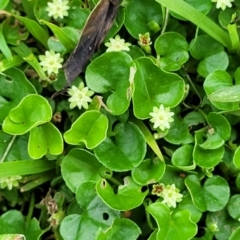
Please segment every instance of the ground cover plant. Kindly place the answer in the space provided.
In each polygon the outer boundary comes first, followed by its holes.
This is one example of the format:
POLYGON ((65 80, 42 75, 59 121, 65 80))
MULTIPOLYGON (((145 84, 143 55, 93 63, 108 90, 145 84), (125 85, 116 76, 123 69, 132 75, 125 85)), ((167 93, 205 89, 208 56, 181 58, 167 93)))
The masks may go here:
POLYGON ((239 52, 240 0, 83 0, 0 0, 0 202, 0 239, 110 240, 171 240, 175 239, 230 240, 240 240, 240 140, 239 133, 240 107, 240 59, 239 52))

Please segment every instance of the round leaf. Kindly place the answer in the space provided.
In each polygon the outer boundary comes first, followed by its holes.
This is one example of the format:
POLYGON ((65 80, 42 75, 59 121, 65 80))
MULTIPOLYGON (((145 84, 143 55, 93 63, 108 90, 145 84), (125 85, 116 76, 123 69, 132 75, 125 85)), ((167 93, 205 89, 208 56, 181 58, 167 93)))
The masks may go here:
POLYGON ((39 95, 32 94, 23 98, 22 100, 17 107, 13 108, 9 113, 9 114, 5 119, 3 123, 3 131, 10 134, 15 135, 21 135, 29 131, 33 128, 42 124, 50 121, 52 117, 52 111, 51 107, 48 102, 45 98, 39 95))
POLYGON ((97 184, 96 187, 97 192, 100 198, 110 207, 117 210, 122 211, 127 211, 137 207, 137 206, 141 205, 144 199, 148 193, 148 189, 142 192, 142 187, 136 184, 131 177, 128 177, 124 178, 124 185, 120 185, 116 194, 113 189, 108 182, 104 179, 100 179, 97 184), (132 197, 129 196, 134 196, 132 197))
POLYGON ((65 141, 69 144, 76 145, 80 144, 82 142, 85 144, 88 149, 92 149, 98 145, 106 138, 108 126, 108 120, 106 116, 97 111, 88 111, 84 113, 72 124, 71 129, 64 133, 64 137, 65 141))
POLYGON ((30 132, 29 142, 28 145, 28 152, 30 157, 34 159, 38 159, 42 157, 48 153, 52 155, 58 155, 62 153, 63 151, 63 140, 61 134, 57 128, 51 123, 47 123, 32 129, 30 132))
POLYGON ((74 192, 76 192, 77 188, 84 182, 89 181, 98 181, 100 178, 99 172, 102 165, 97 160, 94 155, 85 150, 75 148, 70 151, 64 158, 62 164, 62 175, 68 187, 74 192))
POLYGON ((226 52, 222 51, 222 52, 217 53, 208 57, 201 61, 199 65, 198 66, 197 71, 201 76, 206 77, 211 73, 214 71, 219 70, 226 70, 228 66, 229 62, 228 56, 226 52))
POLYGON ((223 209, 226 205, 229 199, 230 193, 229 185, 228 184, 226 180, 219 176, 215 175, 211 178, 208 178, 205 182, 203 188, 203 193, 205 201, 206 202, 208 211, 214 212, 223 209))
POLYGON ((154 106, 158 107, 162 104, 167 107, 171 108, 177 106, 182 100, 184 96, 184 91, 185 85, 183 79, 177 75, 172 73, 168 73, 162 70, 155 65, 151 59, 146 57, 142 57, 135 61, 137 69, 134 79, 135 90, 133 95, 134 115, 138 118, 143 119, 150 118, 149 112, 152 112, 154 106))
POLYGON ((128 95, 130 84, 129 80, 130 72, 130 68, 132 64, 133 60, 127 53, 121 52, 107 52, 98 57, 91 62, 88 66, 86 72, 86 81, 89 88, 95 92, 102 93, 109 93, 106 104, 108 108, 109 108, 113 115, 119 115, 123 113, 128 109, 130 102, 128 95))
POLYGON ((227 208, 229 214, 232 218, 238 220, 239 222, 240 216, 240 194, 236 194, 234 195, 233 195, 230 199, 228 203, 227 208))
POLYGON ((210 112, 207 117, 208 122, 210 125, 219 136, 225 141, 226 141, 230 138, 231 132, 231 127, 227 119, 223 116, 219 114, 212 112, 210 112))
POLYGON ((176 239, 187 240, 192 238, 197 232, 197 225, 191 221, 190 217, 190 213, 186 210, 176 212, 174 215, 172 215, 169 208, 165 205, 159 202, 157 202, 150 205, 146 208, 148 212, 152 215, 156 222, 158 226, 157 240, 169 240, 176 239))
POLYGON ((115 219, 111 227, 109 228, 105 231, 100 230, 98 234, 95 239, 96 240, 121 240, 125 239, 132 240, 136 240, 141 232, 140 228, 134 222, 129 219, 125 218, 120 218, 122 219, 115 219))
POLYGON ((239 227, 235 229, 234 230, 231 235, 230 234, 229 240, 238 240, 240 235, 240 227, 239 227))
POLYGON ((155 159, 147 159, 143 161, 142 162, 140 165, 132 170, 132 176, 135 182, 140 185, 146 185, 158 182, 161 178, 163 175, 165 171, 165 163, 163 162, 158 158, 153 158, 155 159))
POLYGON ((144 158, 146 151, 146 143, 142 134, 138 128, 132 123, 121 123, 116 126, 114 130, 117 134, 111 138, 107 138, 99 145, 94 149, 96 156, 101 163, 108 168, 112 170, 121 172, 122 171, 132 170, 133 168, 138 166, 144 158))
POLYGON ((162 14, 161 5, 152 0, 144 1, 146 0, 133 0, 128 3, 124 9, 125 11, 125 20, 124 24, 128 31, 133 37, 137 39, 139 38, 139 34, 143 34, 147 32, 151 32, 151 29, 148 24, 150 21, 154 21, 156 24, 161 25, 162 23, 162 14))
MULTIPOLYGON (((218 70, 208 75, 204 83, 204 89, 207 95, 208 96, 215 92, 219 90, 224 89, 233 85, 232 80, 230 74, 225 71, 218 70)), ((211 103, 216 107, 219 109, 223 110, 227 110, 229 111, 238 109, 239 104, 235 102, 233 103, 229 103, 215 102, 210 99, 211 103)))
POLYGON ((169 32, 162 35, 161 35, 156 39, 155 44, 155 48, 158 55, 160 55, 160 64, 161 68, 167 71, 175 71, 180 69, 183 64, 187 61, 189 57, 188 52, 188 44, 184 37, 179 34, 175 32, 169 32))
POLYGON ((240 145, 235 151, 234 153, 233 162, 236 167, 240 169, 240 145))

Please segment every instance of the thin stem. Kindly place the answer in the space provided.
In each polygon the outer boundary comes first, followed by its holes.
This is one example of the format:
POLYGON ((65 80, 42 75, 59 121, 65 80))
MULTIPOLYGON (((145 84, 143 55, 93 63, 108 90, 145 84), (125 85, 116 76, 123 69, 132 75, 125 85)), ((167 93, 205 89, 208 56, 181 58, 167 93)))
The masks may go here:
POLYGON ((148 205, 145 200, 143 203, 143 205, 145 209, 147 223, 150 229, 155 230, 155 229, 152 224, 150 217, 151 219, 151 217, 149 213, 146 209, 148 206, 148 205))
POLYGON ((28 213, 26 219, 26 229, 27 229, 29 225, 32 218, 34 208, 35 202, 35 198, 34 191, 31 195, 29 209, 28 208, 28 213))
POLYGON ((202 103, 202 99, 201 96, 196 88, 188 74, 186 74, 186 77, 191 86, 195 92, 198 96, 202 103))
POLYGON ((168 23, 169 15, 169 10, 170 9, 166 8, 164 21, 161 32, 161 34, 162 36, 165 31, 168 23))
POLYGON ((105 176, 105 178, 114 184, 118 186, 122 185, 122 183, 116 179, 111 176, 110 178, 110 176, 108 177, 105 176))
POLYGON ((0 163, 4 162, 4 161, 8 154, 17 136, 18 135, 14 135, 8 145, 0 161, 0 163))

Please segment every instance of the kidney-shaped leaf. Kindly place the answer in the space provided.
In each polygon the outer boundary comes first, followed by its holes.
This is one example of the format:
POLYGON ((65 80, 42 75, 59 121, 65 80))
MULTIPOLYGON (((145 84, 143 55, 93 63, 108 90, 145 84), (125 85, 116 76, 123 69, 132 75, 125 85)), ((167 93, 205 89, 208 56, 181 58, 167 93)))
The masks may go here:
POLYGON ((137 207, 137 206, 141 205, 144 199, 148 193, 148 189, 144 191, 142 191, 142 186, 136 184, 131 177, 128 177, 124 178, 124 185, 120 185, 116 194, 113 189, 109 183, 104 179, 100 179, 97 184, 96 187, 97 192, 100 198, 110 207, 117 210, 123 211, 127 211, 137 207))
POLYGON ((158 231, 156 239, 159 240, 171 240, 176 239, 187 240, 192 238, 197 232, 197 226, 190 218, 190 214, 191 213, 186 210, 179 211, 172 215, 169 208, 165 205, 163 203, 157 202, 152 204, 147 207, 147 211, 152 215, 156 222, 158 226, 158 231))
POLYGON ((141 164, 132 170, 132 176, 135 182, 140 185, 147 185, 153 183, 155 183, 159 181, 163 175, 165 171, 165 163, 163 162, 158 158, 153 158, 155 159, 147 159, 143 161, 142 162, 141 164))
POLYGON ((158 55, 160 55, 160 65, 164 70, 169 71, 175 71, 180 69, 183 64, 187 61, 189 57, 188 52, 188 44, 185 38, 181 35, 175 32, 169 32, 162 35, 161 35, 156 39, 155 44, 155 48, 158 55))
POLYGON ((106 138, 108 126, 108 120, 106 116, 97 111, 88 111, 84 113, 72 124, 71 129, 66 132, 65 131, 64 137, 65 141, 69 144, 77 145, 81 143, 82 142, 85 144, 88 149, 92 149, 98 145, 106 138))
POLYGON ((116 126, 114 130, 117 134, 111 138, 110 137, 106 138, 103 142, 94 149, 96 156, 101 163, 108 168, 112 170, 121 172, 122 171, 132 170, 132 169, 140 164, 144 157, 146 152, 146 143, 142 134, 138 127, 132 123, 121 123, 116 126))
POLYGON ((76 192, 77 188, 84 182, 89 181, 98 181, 100 178, 99 171, 102 166, 93 154, 85 150, 75 148, 70 151, 64 158, 62 164, 62 175, 68 187, 74 192, 76 192))
POLYGON ((32 129, 30 132, 30 135, 28 145, 28 152, 30 157, 34 159, 38 159, 45 155, 45 154, 49 153, 53 155, 58 155, 62 153, 63 151, 63 140, 61 134, 57 128, 50 122, 48 123, 47 123, 32 129))
POLYGON ((50 121, 52 117, 52 110, 50 105, 47 100, 43 97, 39 95, 34 94, 30 94, 22 99, 18 106, 13 109, 9 112, 9 114, 5 119, 3 123, 3 131, 10 134, 15 135, 21 135, 29 131, 33 128, 42 124, 50 121))
POLYGON ((8 114, 10 110, 16 106, 22 99, 24 97, 27 95, 32 93, 36 93, 35 89, 27 79, 22 71, 19 70, 15 68, 11 68, 4 72, 4 76, 2 73, 0 76, 0 107, 1 111, 0 118, 0 123, 2 123, 4 119, 8 114))
POLYGON ((105 231, 100 230, 97 235, 95 239, 96 240, 121 240, 125 239, 130 240, 136 240, 141 232, 141 231, 137 224, 130 220, 131 219, 124 218, 120 218, 122 219, 115 219, 112 225, 105 231))
POLYGON ((130 68, 133 62, 132 58, 126 53, 122 52, 107 52, 98 57, 89 64, 86 71, 86 81, 89 88, 95 92, 102 93, 109 93, 106 104, 109 109, 111 110, 113 115, 119 115, 125 112, 129 106, 130 100, 128 94, 129 89, 130 85, 129 79, 130 75, 130 68))
POLYGON ((135 61, 137 67, 137 71, 134 77, 134 81, 135 89, 133 96, 134 113, 137 118, 143 119, 150 118, 149 113, 152 112, 154 106, 158 107, 162 104, 167 107, 174 107, 178 105, 182 100, 184 96, 184 89, 185 85, 183 79, 177 75, 172 73, 168 73, 162 70, 155 65, 151 59, 146 57, 142 57, 135 61))

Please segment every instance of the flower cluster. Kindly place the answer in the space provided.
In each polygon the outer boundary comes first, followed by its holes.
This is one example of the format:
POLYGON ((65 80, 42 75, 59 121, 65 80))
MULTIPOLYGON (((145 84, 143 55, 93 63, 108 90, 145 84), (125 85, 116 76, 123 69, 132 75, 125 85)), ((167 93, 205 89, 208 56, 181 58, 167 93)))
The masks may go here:
POLYGON ((216 8, 221 8, 223 10, 227 9, 225 8, 227 7, 231 8, 232 6, 232 2, 234 2, 234 0, 211 0, 212 2, 216 2, 216 8))
POLYGON ((153 113, 152 111, 149 115, 152 117, 150 120, 153 124, 154 122, 153 128, 159 128, 163 131, 170 128, 170 122, 173 122, 173 118, 171 117, 175 114, 172 112, 170 112, 170 108, 166 107, 166 108, 161 104, 159 108, 157 107, 153 107, 153 113))
POLYGON ((183 195, 180 192, 179 194, 180 190, 175 187, 175 184, 165 186, 165 185, 161 183, 162 184, 155 184, 153 185, 152 194, 163 198, 162 204, 163 203, 165 203, 168 207, 172 207, 175 208, 177 202, 181 202, 182 200, 183 195))
POLYGON ((56 53, 52 50, 45 52, 45 55, 40 55, 39 57, 40 61, 40 65, 42 66, 44 71, 46 71, 49 76, 52 74, 58 74, 60 68, 62 68, 62 64, 63 60, 60 56, 60 53, 56 53))
POLYGON ((106 46, 109 48, 105 51, 107 52, 111 52, 116 51, 114 52, 121 51, 130 51, 129 45, 130 47, 131 45, 131 43, 126 43, 124 39, 121 39, 119 35, 116 35, 115 38, 111 38, 110 37, 109 42, 105 43, 105 47, 106 46))
POLYGON ((18 187, 19 185, 18 180, 22 179, 23 178, 19 175, 15 175, 17 176, 3 177, 1 177, 0 180, 0 188, 2 188, 2 189, 6 187, 9 189, 7 190, 12 190, 13 187, 18 187))
POLYGON ((54 1, 50 2, 47 3, 48 7, 46 9, 47 13, 48 11, 48 16, 51 17, 53 16, 54 19, 60 18, 62 19, 66 16, 68 16, 68 10, 71 8, 68 5, 68 1, 62 0, 52 0, 54 1))
POLYGON ((68 100, 70 103, 70 108, 72 109, 76 107, 77 106, 80 110, 83 106, 84 109, 88 109, 88 103, 92 101, 93 100, 89 97, 91 96, 95 93, 94 92, 89 90, 88 87, 84 87, 84 83, 82 82, 80 82, 78 89, 76 86, 72 86, 71 89, 68 90, 68 94, 71 96, 68 100))

